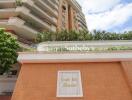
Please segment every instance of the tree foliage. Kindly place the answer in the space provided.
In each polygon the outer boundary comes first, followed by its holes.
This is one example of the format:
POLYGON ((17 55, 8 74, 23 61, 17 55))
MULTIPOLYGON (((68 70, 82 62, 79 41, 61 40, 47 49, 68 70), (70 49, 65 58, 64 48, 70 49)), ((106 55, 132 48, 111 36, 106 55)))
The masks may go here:
POLYGON ((3 29, 0 29, 0 74, 2 74, 8 72, 14 63, 15 64, 17 62, 17 58, 18 56, 17 51, 19 47, 18 43, 17 43, 16 39, 15 39, 9 35, 6 31, 5 33, 3 29))
POLYGON ((98 31, 94 30, 93 32, 85 31, 87 30, 79 31, 72 31, 74 30, 67 32, 69 31, 63 30, 65 31, 57 32, 43 32, 39 34, 38 35, 37 42, 52 41, 81 41, 96 40, 132 40, 132 31, 130 31, 122 33, 118 33, 102 31, 98 31))

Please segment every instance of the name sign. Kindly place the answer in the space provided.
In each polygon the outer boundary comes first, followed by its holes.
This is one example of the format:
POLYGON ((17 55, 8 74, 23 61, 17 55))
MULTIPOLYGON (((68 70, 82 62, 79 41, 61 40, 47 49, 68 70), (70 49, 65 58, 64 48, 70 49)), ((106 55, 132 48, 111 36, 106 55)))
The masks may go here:
POLYGON ((83 95, 82 89, 82 85, 80 71, 58 71, 58 75, 57 86, 57 97, 82 97, 83 95))

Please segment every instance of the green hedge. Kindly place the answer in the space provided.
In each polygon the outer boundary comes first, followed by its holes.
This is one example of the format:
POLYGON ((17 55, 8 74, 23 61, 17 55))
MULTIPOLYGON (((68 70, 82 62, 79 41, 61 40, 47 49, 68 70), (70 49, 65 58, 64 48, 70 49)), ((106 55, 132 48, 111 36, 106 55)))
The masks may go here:
POLYGON ((85 30, 77 32, 79 31, 69 31, 69 32, 65 30, 66 31, 56 32, 45 32, 39 33, 37 38, 37 42, 52 41, 81 41, 96 40, 132 40, 132 31, 130 31, 122 33, 115 33, 103 31, 96 31, 96 30, 92 32, 87 31, 85 30))

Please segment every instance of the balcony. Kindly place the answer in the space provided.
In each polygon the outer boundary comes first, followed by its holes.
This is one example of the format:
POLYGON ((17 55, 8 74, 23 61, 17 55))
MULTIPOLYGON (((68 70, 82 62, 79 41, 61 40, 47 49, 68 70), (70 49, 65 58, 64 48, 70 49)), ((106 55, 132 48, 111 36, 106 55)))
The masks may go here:
POLYGON ((50 0, 53 2, 59 6, 59 0, 50 0))
POLYGON ((37 35, 38 32, 30 27, 29 27, 25 25, 25 21, 22 20, 22 19, 15 17, 13 17, 8 20, 0 20, 0 26, 6 28, 8 30, 14 30, 14 32, 20 36, 24 37, 28 39, 35 39, 37 35))
POLYGON ((0 8, 13 8, 17 5, 15 3, 17 2, 14 0, 0 0, 0 8))
POLYGON ((25 21, 29 21, 35 24, 35 26, 37 26, 43 29, 44 28, 48 30, 50 30, 50 25, 42 20, 43 19, 38 18, 35 14, 34 12, 34 14, 30 12, 30 10, 25 7, 18 7, 16 10, 19 14, 21 18, 25 20, 25 21))
POLYGON ((57 18, 58 16, 58 12, 57 11, 53 9, 43 1, 41 0, 35 1, 37 0, 32 0, 34 1, 37 6, 38 4, 38 8, 39 7, 43 10, 51 15, 52 15, 57 18))
POLYGON ((59 10, 59 6, 54 3, 53 0, 52 1, 50 0, 45 1, 48 3, 50 7, 51 7, 57 11, 59 10))
POLYGON ((7 8, 5 9, 0 9, 0 19, 8 19, 9 17, 13 17, 17 15, 15 12, 15 8, 7 8))
MULTIPOLYGON (((6 20, 7 19, 3 20, 0 20, 0 24, 2 24, 8 23, 8 19, 6 20)), ((3 26, 4 26, 5 25, 3 25, 3 26)), ((1 27, 2 27, 2 26, 1 25, 1 27)))
POLYGON ((0 0, 0 3, 6 4, 8 3, 12 4, 10 3, 15 3, 17 1, 15 0, 0 0))
POLYGON ((39 16, 37 17, 40 17, 44 19, 49 20, 49 22, 50 22, 55 25, 57 25, 57 19, 55 18, 53 18, 50 16, 36 5, 35 5, 33 1, 29 0, 26 0, 24 3, 26 7, 30 9, 35 13, 39 16))
POLYGON ((82 11, 82 8, 81 7, 76 0, 67 0, 69 4, 73 7, 75 7, 73 8, 80 12, 82 11))

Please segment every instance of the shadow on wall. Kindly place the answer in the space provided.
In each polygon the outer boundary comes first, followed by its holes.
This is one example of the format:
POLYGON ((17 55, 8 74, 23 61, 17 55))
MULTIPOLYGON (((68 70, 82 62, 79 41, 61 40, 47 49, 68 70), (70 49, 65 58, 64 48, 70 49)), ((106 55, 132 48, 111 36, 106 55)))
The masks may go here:
POLYGON ((11 96, 0 96, 0 100, 11 100, 11 96))

